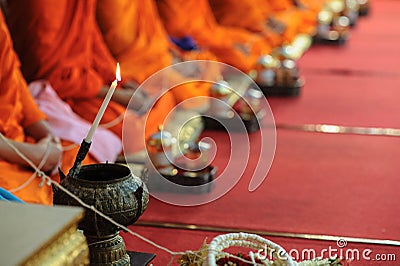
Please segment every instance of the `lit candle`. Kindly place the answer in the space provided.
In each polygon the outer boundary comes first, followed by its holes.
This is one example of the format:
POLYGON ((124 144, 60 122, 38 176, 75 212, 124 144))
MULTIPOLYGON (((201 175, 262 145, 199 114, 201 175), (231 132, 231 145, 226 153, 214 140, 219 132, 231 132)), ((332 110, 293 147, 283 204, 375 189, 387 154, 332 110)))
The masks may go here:
POLYGON ((116 72, 116 78, 112 83, 99 110, 91 127, 85 139, 85 142, 90 143, 91 143, 94 134, 101 120, 115 90, 119 81, 121 81, 121 79, 119 63, 117 63, 116 72))

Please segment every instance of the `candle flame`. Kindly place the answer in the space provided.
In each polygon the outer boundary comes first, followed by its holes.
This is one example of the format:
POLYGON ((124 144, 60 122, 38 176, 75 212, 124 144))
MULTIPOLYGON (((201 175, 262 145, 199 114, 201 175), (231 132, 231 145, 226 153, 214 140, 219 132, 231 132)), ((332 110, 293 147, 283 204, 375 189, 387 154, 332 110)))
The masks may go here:
POLYGON ((117 63, 116 72, 116 79, 118 82, 121 81, 121 77, 120 68, 119 62, 117 63))

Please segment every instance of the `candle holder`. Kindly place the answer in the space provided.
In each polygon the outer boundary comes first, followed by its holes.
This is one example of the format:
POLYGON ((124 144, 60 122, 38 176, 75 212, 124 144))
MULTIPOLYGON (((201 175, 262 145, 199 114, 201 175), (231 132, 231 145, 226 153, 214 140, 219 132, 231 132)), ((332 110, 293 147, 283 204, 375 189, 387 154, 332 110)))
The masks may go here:
POLYGON ((195 194, 205 194, 211 192, 213 188, 213 184, 212 182, 215 178, 217 174, 217 167, 210 165, 203 169, 194 171, 183 169, 179 167, 175 166, 175 171, 168 173, 161 173, 150 170, 146 170, 146 174, 148 179, 147 183, 151 191, 158 192, 180 193, 195 194), (174 184, 186 187, 184 190, 177 190, 174 184), (166 179, 166 181, 160 181, 160 176, 166 179))
POLYGON ((355 24, 356 19, 358 10, 355 6, 359 6, 356 0, 351 0, 353 7, 347 5, 345 1, 341 0, 329 0, 325 5, 323 9, 319 12, 318 17, 318 21, 317 32, 313 38, 313 42, 316 43, 328 44, 343 45, 348 41, 349 35, 350 27, 355 24))
MULTIPOLYGON (((95 164, 82 166, 79 171, 74 177, 66 176, 60 171, 62 178, 61 185, 74 194, 87 204, 93 206, 98 210, 111 218, 118 223, 127 226, 133 224, 145 210, 148 204, 149 198, 149 194, 147 188, 140 178, 133 175, 128 167, 122 165, 105 163, 107 164, 95 164)), ((126 250, 124 242, 119 234, 120 228, 97 214, 90 210, 85 210, 85 216, 79 224, 78 228, 82 230, 88 242, 90 255, 90 261, 91 265, 129 265, 135 260, 126 250)), ((81 206, 78 202, 59 189, 55 189, 54 194, 54 204, 77 206, 81 206)), ((147 260, 151 260, 155 255, 150 254, 147 260)))
POLYGON ((280 96, 293 97, 298 96, 302 87, 303 87, 304 83, 303 79, 299 77, 298 69, 294 60, 285 58, 279 58, 282 57, 280 54, 275 56, 268 55, 262 56, 259 60, 256 68, 254 72, 254 78, 256 83, 261 90, 265 96, 270 97, 280 96))
POLYGON ((368 0, 358 0, 359 8, 359 16, 367 16, 370 12, 371 7, 370 6, 370 1, 368 0))
MULTIPOLYGON (((264 113, 261 107, 261 102, 264 94, 258 89, 251 86, 247 88, 243 95, 234 102, 232 107, 228 106, 229 96, 234 92, 231 90, 224 94, 219 92, 221 85, 217 83, 211 87, 211 96, 217 99, 211 101, 209 110, 203 114, 202 118, 204 123, 204 128, 207 130, 228 131, 239 132, 243 131, 243 125, 247 132, 254 132, 260 129, 259 121, 264 117, 264 113), (219 95, 225 95, 221 98, 219 95)), ((226 91, 223 87, 221 91, 226 91)))
POLYGON ((358 1, 359 0, 346 0, 345 3, 345 7, 342 13, 341 14, 345 16, 349 19, 350 23, 350 27, 354 27, 357 23, 359 17, 360 5, 358 1))
POLYGON ((145 169, 142 173, 147 182, 148 186, 151 191, 178 192, 174 184, 188 187, 183 191, 190 193, 207 193, 211 191, 212 187, 212 182, 215 177, 217 172, 217 168, 207 164, 208 160, 208 152, 200 147, 199 142, 188 144, 184 147, 186 159, 189 159, 188 163, 181 162, 172 154, 173 146, 176 142, 170 133, 159 126, 159 131, 150 136, 147 142, 147 148, 149 159, 146 163, 145 169), (163 177, 167 180, 162 180, 163 177))
POLYGON ((228 129, 223 125, 229 125, 229 130, 233 132, 246 132, 250 133, 258 131, 260 128, 260 122, 263 116, 264 116, 264 112, 262 110, 257 113, 252 112, 250 113, 233 113, 232 111, 232 116, 228 117, 217 117, 203 116, 204 126, 206 130, 219 131, 227 131, 228 129), (242 124, 238 123, 238 120, 242 122, 245 128, 243 128, 242 124))

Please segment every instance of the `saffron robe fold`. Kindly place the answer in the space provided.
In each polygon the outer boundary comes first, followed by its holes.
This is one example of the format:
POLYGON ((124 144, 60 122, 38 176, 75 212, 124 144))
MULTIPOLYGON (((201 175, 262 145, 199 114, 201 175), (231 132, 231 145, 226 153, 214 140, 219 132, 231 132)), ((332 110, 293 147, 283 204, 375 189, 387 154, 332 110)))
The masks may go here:
POLYGON ((216 56, 219 61, 226 63, 238 68, 244 72, 248 72, 254 68, 260 56, 270 53, 272 48, 269 42, 263 36, 252 33, 242 28, 219 25, 214 16, 207 0, 158 0, 156 2, 160 16, 167 31, 170 35, 177 38, 181 38, 188 35, 192 36, 201 48, 209 50, 216 56))
MULTIPOLYGON (((307 7, 307 5, 302 5, 301 1, 285 0, 265 0, 264 8, 264 13, 268 16, 270 16, 285 24, 287 29, 284 31, 284 35, 286 42, 290 42, 294 39, 297 34, 303 34, 314 35, 316 31, 318 19, 316 10, 307 7)), ((308 0, 310 4, 316 0, 308 0)))
MULTIPOLYGON (((96 22, 96 0, 81 0, 16 0, 10 2, 8 8, 8 21, 15 44, 15 48, 21 59, 23 72, 28 81, 43 79, 49 80, 51 85, 56 91, 60 98, 67 102, 74 112, 90 122, 93 121, 104 99, 96 97, 103 85, 108 86, 115 77, 115 71, 116 61, 109 51, 96 22)), ((109 129, 122 138, 123 117, 127 108, 111 100, 105 112, 101 122, 114 124, 109 129)), ((155 132, 164 114, 164 106, 173 102, 167 97, 163 97, 158 104, 154 107, 146 125, 150 132, 155 132)), ((145 125, 145 118, 139 118, 129 125, 136 128, 132 131, 140 131, 145 125)), ((122 81, 135 80, 135 77, 130 76, 122 69, 124 75, 122 81)), ((133 150, 145 147, 137 147, 136 143, 132 143, 133 150)))
MULTIPOLYGON (((236 26, 244 28, 254 32, 262 33, 268 40, 275 45, 280 45, 289 43, 294 39, 297 34, 302 33, 312 35, 315 33, 317 20, 317 13, 306 5, 299 7, 295 6, 295 1, 289 0, 245 0, 241 1, 227 0, 209 0, 213 12, 219 23, 229 26, 236 26)), ((318 0, 309 0, 310 3, 318 0)))
MULTIPOLYGON (((120 62, 123 75, 129 76, 141 83, 156 72, 173 64, 174 58, 171 50, 175 50, 161 22, 155 3, 151 0, 134 1, 126 0, 115 1, 111 0, 98 0, 97 5, 97 19, 104 39, 109 49, 115 58, 120 62), (116 21, 115 17, 119 17, 116 21)), ((163 97, 168 97, 170 102, 163 101, 164 111, 159 112, 166 114, 177 104, 192 97, 208 95, 210 84, 199 82, 193 82, 175 87, 163 97)), ((168 74, 169 82, 178 84, 189 80, 176 71, 172 70, 168 74)), ((197 54, 188 52, 179 54, 185 58, 200 59, 215 59, 211 56, 208 56, 202 53, 197 54)))
POLYGON ((250 31, 262 34, 266 38, 267 38, 273 47, 281 46, 284 41, 283 36, 278 28, 275 28, 267 23, 267 19, 264 11, 265 0, 245 0, 241 1, 229 0, 209 0, 210 5, 214 15, 218 22, 222 25, 240 27, 250 31))
MULTIPOLYGON (((0 99, 1 103, 0 108, 0 132, 7 138, 19 142, 23 142, 28 141, 28 137, 25 133, 24 129, 29 126, 34 124, 39 121, 45 119, 45 115, 39 110, 30 93, 26 83, 20 71, 20 63, 14 51, 11 39, 5 22, 2 13, 0 12, 0 99)), ((26 186, 19 190, 13 191, 23 184, 34 174, 33 170, 22 166, 10 163, 6 160, 0 159, 0 187, 11 191, 15 195, 26 202, 52 205, 52 189, 48 186, 39 187, 41 179, 34 177, 32 181, 26 186)), ((69 169, 73 164, 77 150, 77 147, 68 151, 64 152, 62 165, 63 169, 69 169)), ((94 162, 89 156, 83 163, 94 162)), ((63 144, 69 144, 64 142, 63 144)))

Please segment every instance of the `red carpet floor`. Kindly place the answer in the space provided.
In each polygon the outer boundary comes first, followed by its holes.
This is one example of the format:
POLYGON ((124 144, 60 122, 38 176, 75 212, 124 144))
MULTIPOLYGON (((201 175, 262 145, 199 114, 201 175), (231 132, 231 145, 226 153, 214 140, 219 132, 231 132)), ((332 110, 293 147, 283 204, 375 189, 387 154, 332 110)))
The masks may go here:
MULTIPOLYGON (((257 163, 260 146, 260 133, 250 135, 251 151, 250 159, 240 181, 230 192, 216 201, 196 207, 177 207, 151 198, 149 206, 139 222, 171 223, 275 232, 302 233, 380 239, 400 240, 400 199, 399 195, 400 155, 400 137, 314 133, 277 128, 276 154, 267 178, 255 192, 248 192, 249 182, 257 163)), ((269 100, 276 122, 291 125, 314 124, 332 124, 351 126, 400 128, 400 32, 397 27, 400 23, 400 0, 374 0, 372 4, 372 12, 369 17, 360 19, 347 44, 341 47, 319 45, 311 48, 300 61, 301 70, 307 81, 299 98, 275 98, 269 100)), ((181 251, 199 248, 206 237, 210 239, 219 232, 198 231, 132 226, 132 229, 154 241, 175 251, 181 251)), ((313 248, 319 251, 330 245, 334 246, 335 242, 275 237, 267 237, 289 250, 293 248, 301 249, 313 248)), ((349 243, 349 247, 361 249, 370 248, 376 253, 392 253, 397 255, 397 262, 355 261, 353 265, 400 265, 400 248, 393 246, 349 243)), ((153 265, 166 265, 170 259, 169 255, 129 235, 123 234, 128 248, 158 254, 153 265)), ((206 136, 212 137, 218 145, 218 152, 214 164, 222 171, 226 166, 230 153, 227 136, 217 132, 205 132, 206 136)), ((234 158, 232 163, 237 166, 242 158, 234 158)), ((238 144, 234 149, 240 150, 244 144, 238 144)))
MULTIPOLYGON (((183 207, 173 206, 153 199, 141 220, 148 221, 171 222, 272 231, 294 232, 388 239, 400 239, 400 216, 394 214, 400 212, 400 206, 398 196, 398 175, 400 171, 398 160, 400 153, 400 138, 345 135, 336 135, 278 130, 276 157, 267 178, 254 193, 247 190, 251 174, 257 161, 251 160, 241 180, 230 192, 218 200, 198 207, 183 207)), ((252 142, 258 142, 253 137, 252 142)), ((219 165, 219 160, 215 163, 219 165)))
POLYGON ((345 46, 333 46, 321 45, 312 47, 300 60, 300 68, 305 78, 306 83, 300 98, 290 99, 268 99, 277 123, 301 124, 308 123, 316 123, 335 124, 351 126, 400 127, 400 119, 398 115, 400 107, 398 103, 400 96, 400 68, 399 64, 400 56, 400 36, 398 11, 400 7, 399 1, 393 0, 384 0, 380 1, 372 1, 372 12, 368 18, 361 18, 355 28, 351 32, 351 38, 345 46))
MULTIPOLYGON (((269 102, 271 107, 277 124, 281 123, 288 124, 332 124, 346 126, 379 127, 400 128, 400 106, 399 102, 400 96, 400 71, 397 76, 389 77, 382 76, 332 75, 327 75, 308 74, 306 84, 300 97, 292 99, 270 99, 269 102)), ((308 54, 313 54, 311 50, 308 54)))
MULTIPOLYGON (((342 248, 338 248, 335 242, 284 238, 280 237, 268 237, 268 239, 281 245, 288 252, 295 257, 304 258, 306 261, 313 250, 318 257, 324 249, 331 250, 334 255, 346 254, 350 257, 356 258, 350 264, 355 266, 372 265, 398 265, 398 258, 397 263, 392 259, 388 259, 394 257, 399 258, 400 254, 400 250, 398 247, 377 245, 348 243, 348 245, 342 248), (380 258, 386 258, 386 261, 379 261, 380 258), (367 256, 363 256, 361 252, 365 252, 367 256), (364 251, 368 249, 372 252, 364 251)), ((213 238, 223 232, 194 231, 171 229, 164 229, 136 226, 131 228, 143 236, 149 239, 157 239, 157 243, 175 252, 180 252, 188 250, 198 250, 204 241, 210 242, 213 238)), ((153 265, 167 265, 172 257, 169 253, 160 250, 128 234, 122 235, 126 242, 128 250, 132 250, 149 253, 157 254, 154 260, 152 261, 153 265)), ((175 256, 173 265, 177 265, 176 261, 180 256, 175 256)))
POLYGON ((337 73, 354 74, 382 75, 383 77, 398 75, 400 71, 398 61, 400 57, 400 49, 399 45, 400 41, 399 22, 399 17, 398 13, 399 7, 399 1, 395 0, 372 0, 372 11, 369 17, 360 19, 358 25, 352 29, 350 39, 347 45, 338 47, 322 45, 316 46, 309 50, 304 57, 300 59, 300 66, 307 79, 310 72, 319 73, 324 73, 328 70, 337 70, 337 73))

